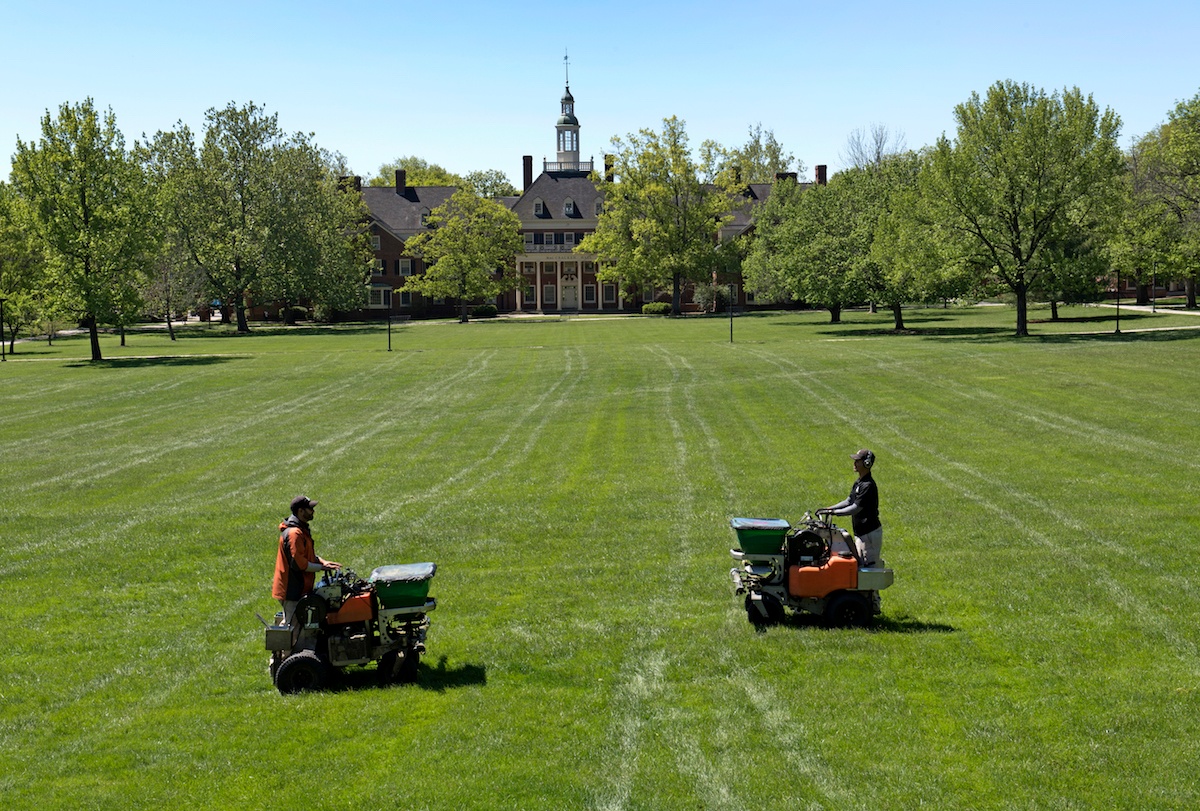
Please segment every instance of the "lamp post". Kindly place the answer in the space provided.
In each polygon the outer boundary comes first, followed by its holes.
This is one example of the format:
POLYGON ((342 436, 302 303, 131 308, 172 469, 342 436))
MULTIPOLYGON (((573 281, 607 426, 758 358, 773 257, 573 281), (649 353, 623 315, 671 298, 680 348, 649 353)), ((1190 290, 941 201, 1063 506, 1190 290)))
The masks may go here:
POLYGON ((0 362, 6 361, 6 351, 4 325, 3 306, 6 300, 4 297, 0 297, 0 362))

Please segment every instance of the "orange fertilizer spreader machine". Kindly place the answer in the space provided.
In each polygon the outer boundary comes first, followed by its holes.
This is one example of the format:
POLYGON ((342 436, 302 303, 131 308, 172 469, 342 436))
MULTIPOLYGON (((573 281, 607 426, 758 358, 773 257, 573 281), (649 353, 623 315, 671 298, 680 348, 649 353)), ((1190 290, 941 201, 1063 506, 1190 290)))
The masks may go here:
POLYGON ((436 564, 429 562, 377 567, 365 581, 346 569, 325 572, 311 593, 301 599, 291 619, 277 613, 275 624, 266 627, 266 648, 272 652, 270 670, 276 689, 285 694, 324 687, 332 676, 349 668, 375 665, 382 683, 415 681, 429 626, 428 613, 436 607, 436 601, 428 595, 430 581, 436 571, 436 564))
POLYGON ((890 568, 864 566, 851 534, 828 521, 817 520, 807 513, 795 529, 784 519, 732 518, 731 524, 737 535, 739 548, 730 550, 738 565, 729 570, 736 594, 745 594, 745 608, 751 624, 762 625, 783 621, 786 607, 822 617, 830 626, 868 625, 880 611, 878 592, 893 584, 894 574, 890 568))

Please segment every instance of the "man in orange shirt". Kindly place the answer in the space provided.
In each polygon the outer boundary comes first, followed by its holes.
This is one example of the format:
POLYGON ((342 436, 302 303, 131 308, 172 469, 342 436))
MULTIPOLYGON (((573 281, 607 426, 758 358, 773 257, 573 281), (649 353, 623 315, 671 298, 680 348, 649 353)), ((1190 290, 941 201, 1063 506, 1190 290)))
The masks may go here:
POLYGON ((342 568, 340 563, 325 560, 316 555, 309 527, 317 502, 309 499, 305 496, 298 496, 291 501, 291 516, 280 524, 280 537, 273 583, 273 597, 279 601, 283 607, 285 622, 289 622, 300 599, 314 589, 315 572, 342 568))

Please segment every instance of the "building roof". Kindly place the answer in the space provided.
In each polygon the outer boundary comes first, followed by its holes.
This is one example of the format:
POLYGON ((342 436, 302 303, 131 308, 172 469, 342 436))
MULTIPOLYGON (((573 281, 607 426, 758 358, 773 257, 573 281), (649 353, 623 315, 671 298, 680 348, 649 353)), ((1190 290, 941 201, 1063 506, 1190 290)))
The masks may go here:
POLYGON ((458 188, 451 186, 407 186, 400 195, 394 186, 368 186, 362 188, 362 194, 374 221, 398 238, 404 240, 414 235, 428 230, 422 221, 432 210, 446 202, 458 188))
POLYGON ((586 223, 593 228, 596 220, 595 202, 603 197, 587 173, 577 172, 542 172, 512 207, 525 228, 567 227, 582 226, 586 223), (569 199, 574 202, 575 215, 569 217, 564 214, 564 203, 569 199), (535 214, 535 203, 538 199, 544 203, 542 216, 535 214))

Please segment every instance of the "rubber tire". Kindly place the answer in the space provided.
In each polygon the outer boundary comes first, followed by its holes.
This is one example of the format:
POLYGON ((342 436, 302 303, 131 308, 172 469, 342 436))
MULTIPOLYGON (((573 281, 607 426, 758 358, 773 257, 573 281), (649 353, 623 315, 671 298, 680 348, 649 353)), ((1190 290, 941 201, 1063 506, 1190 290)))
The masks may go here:
POLYGON ((420 657, 420 653, 415 650, 409 650, 403 661, 399 667, 398 682, 409 684, 417 682, 420 657))
POLYGON ((869 624, 873 615, 873 610, 870 601, 861 594, 853 592, 842 592, 831 599, 826 608, 824 615, 826 623, 831 627, 863 627, 869 624))
POLYGON ((290 655, 279 665, 275 677, 275 685, 281 694, 287 695, 309 690, 317 690, 324 686, 328 677, 328 667, 314 651, 304 650, 290 655))
POLYGON ((390 651, 380 659, 378 666, 379 681, 381 685, 412 683, 416 681, 419 664, 420 654, 416 651, 409 651, 401 662, 398 651, 390 651))
POLYGON ((745 600, 745 607, 750 624, 760 627, 779 623, 783 621, 785 616, 784 608, 777 599, 767 593, 761 596, 763 606, 767 609, 767 617, 763 617, 754 605, 751 595, 747 593, 745 600))

